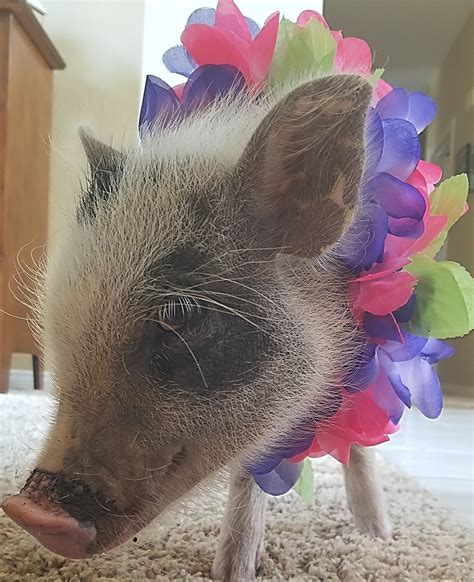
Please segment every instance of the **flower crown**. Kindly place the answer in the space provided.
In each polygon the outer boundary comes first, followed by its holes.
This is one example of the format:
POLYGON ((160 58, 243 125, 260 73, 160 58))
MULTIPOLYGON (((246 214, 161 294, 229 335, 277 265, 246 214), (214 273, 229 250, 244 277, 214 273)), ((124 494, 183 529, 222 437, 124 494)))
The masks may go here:
POLYGON ((216 9, 202 8, 192 13, 181 36, 182 44, 166 51, 163 60, 168 69, 187 78, 185 83, 173 88, 154 76, 147 76, 139 123, 141 133, 157 123, 163 126, 222 97, 242 90, 257 95, 299 73, 311 70, 315 78, 330 74, 351 73, 366 77, 374 87, 372 107, 367 118, 366 136, 369 152, 361 193, 363 211, 336 248, 336 253, 352 274, 347 293, 355 322, 368 338, 367 349, 347 383, 342 382, 329 418, 308 421, 276 445, 272 451, 248 467, 262 490, 273 495, 283 494, 292 487, 310 503, 312 496, 312 472, 307 458, 328 454, 347 464, 352 445, 371 446, 385 441, 396 431, 405 409, 413 404, 428 418, 437 418, 441 412, 443 401, 440 383, 433 365, 452 354, 454 350, 440 339, 465 335, 474 328, 474 280, 464 268, 455 262, 434 260, 452 226, 467 210, 468 183, 465 175, 452 177, 435 187, 441 179, 441 168, 422 160, 418 135, 430 124, 437 107, 429 96, 392 87, 382 79, 383 69, 372 70, 372 53, 366 42, 331 30, 323 17, 312 10, 302 11, 295 24, 274 12, 261 27, 241 13, 232 0, 219 0, 216 9))

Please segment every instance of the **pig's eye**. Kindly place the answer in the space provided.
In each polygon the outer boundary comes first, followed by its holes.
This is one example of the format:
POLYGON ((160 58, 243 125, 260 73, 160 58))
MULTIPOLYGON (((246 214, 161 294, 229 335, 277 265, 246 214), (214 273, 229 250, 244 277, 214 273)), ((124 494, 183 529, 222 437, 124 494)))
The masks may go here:
POLYGON ((199 305, 192 299, 185 297, 167 302, 161 307, 157 318, 160 327, 165 331, 173 331, 181 328, 195 318, 200 312, 199 305))

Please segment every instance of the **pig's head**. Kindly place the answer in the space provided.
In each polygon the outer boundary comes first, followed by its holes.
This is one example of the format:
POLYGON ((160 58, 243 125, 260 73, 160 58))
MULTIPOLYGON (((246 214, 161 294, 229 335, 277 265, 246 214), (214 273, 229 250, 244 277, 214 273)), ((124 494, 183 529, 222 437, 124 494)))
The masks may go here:
POLYGON ((53 374, 58 406, 55 421, 36 467, 21 493, 4 501, 4 510, 49 549, 67 557, 82 558, 118 545, 226 465, 254 458, 309 414, 326 416, 336 393, 334 386, 358 342, 345 301, 347 275, 330 252, 348 227, 357 208, 359 187, 364 164, 364 125, 372 91, 366 81, 356 76, 335 76, 303 84, 282 97, 258 102, 221 103, 163 130, 153 132, 131 153, 119 153, 85 136, 84 141, 90 165, 90 179, 62 246, 49 263, 40 307, 45 350, 53 374))

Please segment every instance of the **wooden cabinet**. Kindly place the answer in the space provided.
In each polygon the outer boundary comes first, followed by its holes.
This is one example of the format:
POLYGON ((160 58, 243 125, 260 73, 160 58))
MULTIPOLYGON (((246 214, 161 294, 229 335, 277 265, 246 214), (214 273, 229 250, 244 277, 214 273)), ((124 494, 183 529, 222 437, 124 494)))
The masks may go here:
POLYGON ((15 298, 19 291, 13 279, 17 269, 17 257, 21 252, 21 261, 26 267, 34 268, 31 250, 43 247, 46 243, 48 210, 49 154, 53 70, 64 68, 64 63, 32 11, 23 0, 0 0, 0 392, 7 391, 12 352, 36 353, 34 339, 25 320, 28 314, 27 308, 15 298))

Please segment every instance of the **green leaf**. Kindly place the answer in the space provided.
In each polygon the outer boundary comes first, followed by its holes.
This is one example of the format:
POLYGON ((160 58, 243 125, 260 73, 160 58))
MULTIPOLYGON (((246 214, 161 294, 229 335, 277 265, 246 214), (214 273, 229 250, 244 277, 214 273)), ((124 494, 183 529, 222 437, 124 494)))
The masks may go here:
POLYGON ((311 75, 315 77, 329 72, 332 68, 337 44, 329 30, 316 20, 312 19, 303 27, 293 23, 287 19, 283 18, 280 24, 278 36, 269 77, 270 83, 277 84, 295 78, 311 75))
POLYGON ((421 255, 415 257, 406 270, 417 276, 418 282, 415 290, 416 298, 414 313, 412 319, 408 325, 409 330, 413 333, 442 339, 462 336, 474 329, 474 280, 468 272, 459 264, 449 261, 443 261, 437 262, 426 256, 421 255))
POLYGON ((469 187, 468 180, 466 174, 461 174, 450 178, 442 182, 430 195, 430 212, 434 215, 448 215, 448 222, 446 227, 439 235, 422 253, 433 258, 443 245, 446 239, 448 231, 455 222, 464 214, 469 187))
POLYGON ((384 68, 377 68, 373 72, 368 79, 369 83, 375 88, 378 82, 382 76, 384 74, 385 70, 384 68))
POLYGON ((314 506, 314 481, 313 470, 310 459, 306 458, 303 462, 303 467, 302 472, 298 480, 293 487, 294 491, 303 499, 308 506, 314 506))

